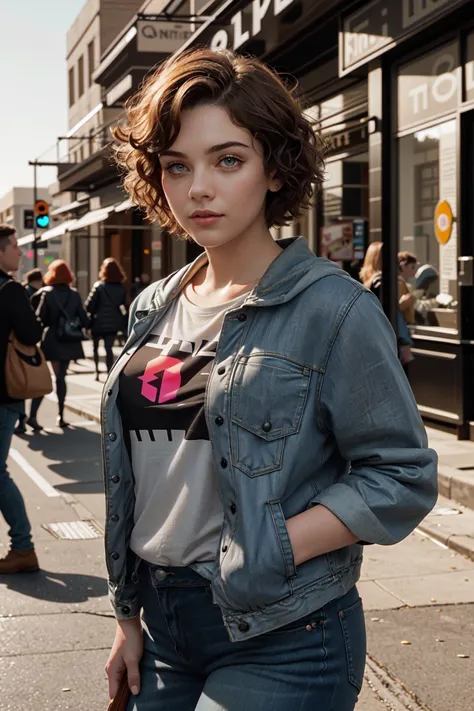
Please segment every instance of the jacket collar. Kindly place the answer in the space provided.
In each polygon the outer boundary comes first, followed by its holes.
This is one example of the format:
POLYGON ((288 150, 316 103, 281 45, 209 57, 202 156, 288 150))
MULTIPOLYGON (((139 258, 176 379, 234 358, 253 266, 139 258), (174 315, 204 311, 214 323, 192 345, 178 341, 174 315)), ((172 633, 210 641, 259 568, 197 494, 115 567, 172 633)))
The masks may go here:
MULTIPOLYGON (((289 301, 316 281, 331 274, 341 274, 341 269, 331 261, 316 257, 309 247, 305 238, 301 237, 276 240, 277 244, 282 248, 282 252, 270 265, 258 284, 248 296, 244 304, 255 306, 271 306, 289 301)), ((186 284, 207 262, 207 256, 204 252, 193 262, 156 284, 150 286, 138 298, 137 308, 141 310, 153 310, 161 308, 177 297, 186 284)))

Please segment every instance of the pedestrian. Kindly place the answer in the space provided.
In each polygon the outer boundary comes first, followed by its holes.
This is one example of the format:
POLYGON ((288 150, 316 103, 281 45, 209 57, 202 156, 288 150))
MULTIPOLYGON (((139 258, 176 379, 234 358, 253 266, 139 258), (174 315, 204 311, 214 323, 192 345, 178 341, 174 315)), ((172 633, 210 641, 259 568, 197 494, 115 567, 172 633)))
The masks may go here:
POLYGON ((9 338, 12 331, 22 344, 33 347, 41 338, 41 327, 30 304, 23 287, 7 273, 18 271, 21 253, 17 240, 15 227, 0 223, 0 406, 0 510, 9 527, 9 534, 11 541, 11 548, 7 556, 0 560, 0 573, 9 574, 38 570, 38 562, 31 536, 31 527, 21 492, 7 470, 7 461, 16 422, 20 413, 24 410, 24 402, 10 398, 7 391, 6 370, 6 361, 9 338))
POLYGON ((118 334, 123 334, 127 328, 127 295, 125 287, 126 275, 118 261, 113 258, 106 258, 102 264, 99 274, 99 280, 94 285, 84 305, 91 321, 91 333, 93 340, 93 354, 96 372, 96 380, 99 381, 99 343, 103 338, 106 354, 106 362, 107 372, 110 372, 114 361, 113 346, 118 334))
MULTIPOLYGON (((36 268, 29 271, 25 276, 25 281, 23 284, 26 293, 34 310, 36 309, 37 304, 33 298, 33 297, 43 285, 43 276, 41 270, 36 268)), ((15 429, 15 434, 19 435, 26 434, 27 430, 26 425, 29 418, 25 409, 19 414, 18 424, 15 429)), ((42 429, 38 425, 37 430, 42 429)))
POLYGON ((131 307, 129 338, 104 387, 102 403, 103 457, 107 510, 105 539, 110 593, 118 624, 107 666, 110 696, 114 696, 124 675, 132 693, 127 710, 208 711, 311 711, 318 709, 353 710, 362 684, 366 652, 364 614, 357 587, 364 544, 394 544, 408 535, 435 504, 437 491, 436 453, 431 450, 410 387, 397 358, 396 339, 377 299, 336 265, 314 256, 303 237, 274 241, 270 230, 298 217, 323 179, 321 143, 292 92, 259 60, 225 51, 201 49, 175 55, 145 81, 115 133, 117 162, 124 171, 124 186, 151 221, 205 249, 194 263, 144 290, 131 307))
POLYGON ((147 272, 142 272, 139 278, 135 278, 131 286, 130 293, 131 299, 134 300, 150 283, 150 276, 147 272))
MULTIPOLYGON (((82 343, 84 336, 83 330, 89 327, 89 321, 78 292, 70 285, 74 282, 74 277, 68 264, 62 260, 55 260, 49 266, 44 278, 45 286, 38 292, 39 300, 36 312, 44 328, 41 346, 47 361, 50 361, 55 375, 58 404, 58 412, 57 423, 58 427, 67 427, 68 423, 64 419, 64 408, 67 391, 66 374, 70 361, 84 358, 82 343)), ((31 414, 28 423, 35 429, 40 428, 36 418, 42 399, 38 398, 32 401, 31 414)))
POLYGON ((398 252, 398 262, 399 266, 398 283, 399 307, 401 313, 407 324, 415 324, 415 307, 416 299, 409 286, 409 282, 414 279, 418 268, 418 259, 413 253, 406 251, 398 252))
MULTIPOLYGON (((365 287, 369 289, 382 301, 382 253, 383 243, 380 241, 375 241, 370 244, 366 252, 363 265, 360 271, 360 279, 365 287)), ((400 291, 399 285, 399 301, 397 314, 398 348, 399 358, 407 374, 407 365, 414 359, 411 349, 414 345, 405 319, 401 313, 411 302, 400 291)))

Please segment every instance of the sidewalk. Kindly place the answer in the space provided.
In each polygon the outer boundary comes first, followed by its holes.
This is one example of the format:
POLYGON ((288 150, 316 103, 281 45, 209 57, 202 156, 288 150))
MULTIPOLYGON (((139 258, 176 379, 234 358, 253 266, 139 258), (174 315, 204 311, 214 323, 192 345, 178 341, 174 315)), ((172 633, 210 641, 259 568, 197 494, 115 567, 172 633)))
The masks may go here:
MULTIPOLYGON (((466 441, 458 441, 454 435, 427 426, 429 445, 438 452, 439 459, 438 476, 440 496, 436 507, 419 526, 419 530, 452 549, 474 560, 474 442, 466 441)), ((91 360, 81 360, 77 365, 73 364, 74 375, 68 376, 68 381, 75 384, 75 394, 68 396, 65 408, 80 416, 96 422, 100 422, 100 399, 106 372, 101 371, 101 382, 96 382, 94 366, 91 360)), ((106 353, 100 350, 101 360, 106 353)))

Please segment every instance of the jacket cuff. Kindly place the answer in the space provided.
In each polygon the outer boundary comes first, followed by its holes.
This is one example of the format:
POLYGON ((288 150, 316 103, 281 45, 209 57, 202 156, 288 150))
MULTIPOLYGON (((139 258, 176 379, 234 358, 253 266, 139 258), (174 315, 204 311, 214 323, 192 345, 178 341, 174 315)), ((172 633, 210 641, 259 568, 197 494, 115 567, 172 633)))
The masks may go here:
POLYGON ((352 533, 360 539, 360 543, 367 544, 373 543, 383 545, 390 545, 398 542, 386 530, 358 492, 346 484, 340 482, 331 486, 322 492, 310 502, 310 507, 321 503, 343 522, 352 533))
POLYGON ((141 608, 141 604, 138 595, 132 598, 125 599, 121 599, 118 594, 109 588, 109 599, 114 613, 117 620, 123 621, 135 618, 140 614, 141 608))

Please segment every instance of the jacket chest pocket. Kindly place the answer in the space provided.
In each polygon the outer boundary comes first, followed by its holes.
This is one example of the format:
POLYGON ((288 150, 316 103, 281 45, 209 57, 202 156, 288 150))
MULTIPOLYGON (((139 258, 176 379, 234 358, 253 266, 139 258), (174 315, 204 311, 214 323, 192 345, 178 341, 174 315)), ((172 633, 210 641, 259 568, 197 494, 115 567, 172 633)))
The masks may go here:
POLYGON ((281 356, 260 354, 239 358, 233 374, 230 396, 231 420, 231 453, 233 465, 250 477, 254 477, 273 472, 281 469, 286 438, 298 432, 306 401, 311 377, 311 369, 281 356))

